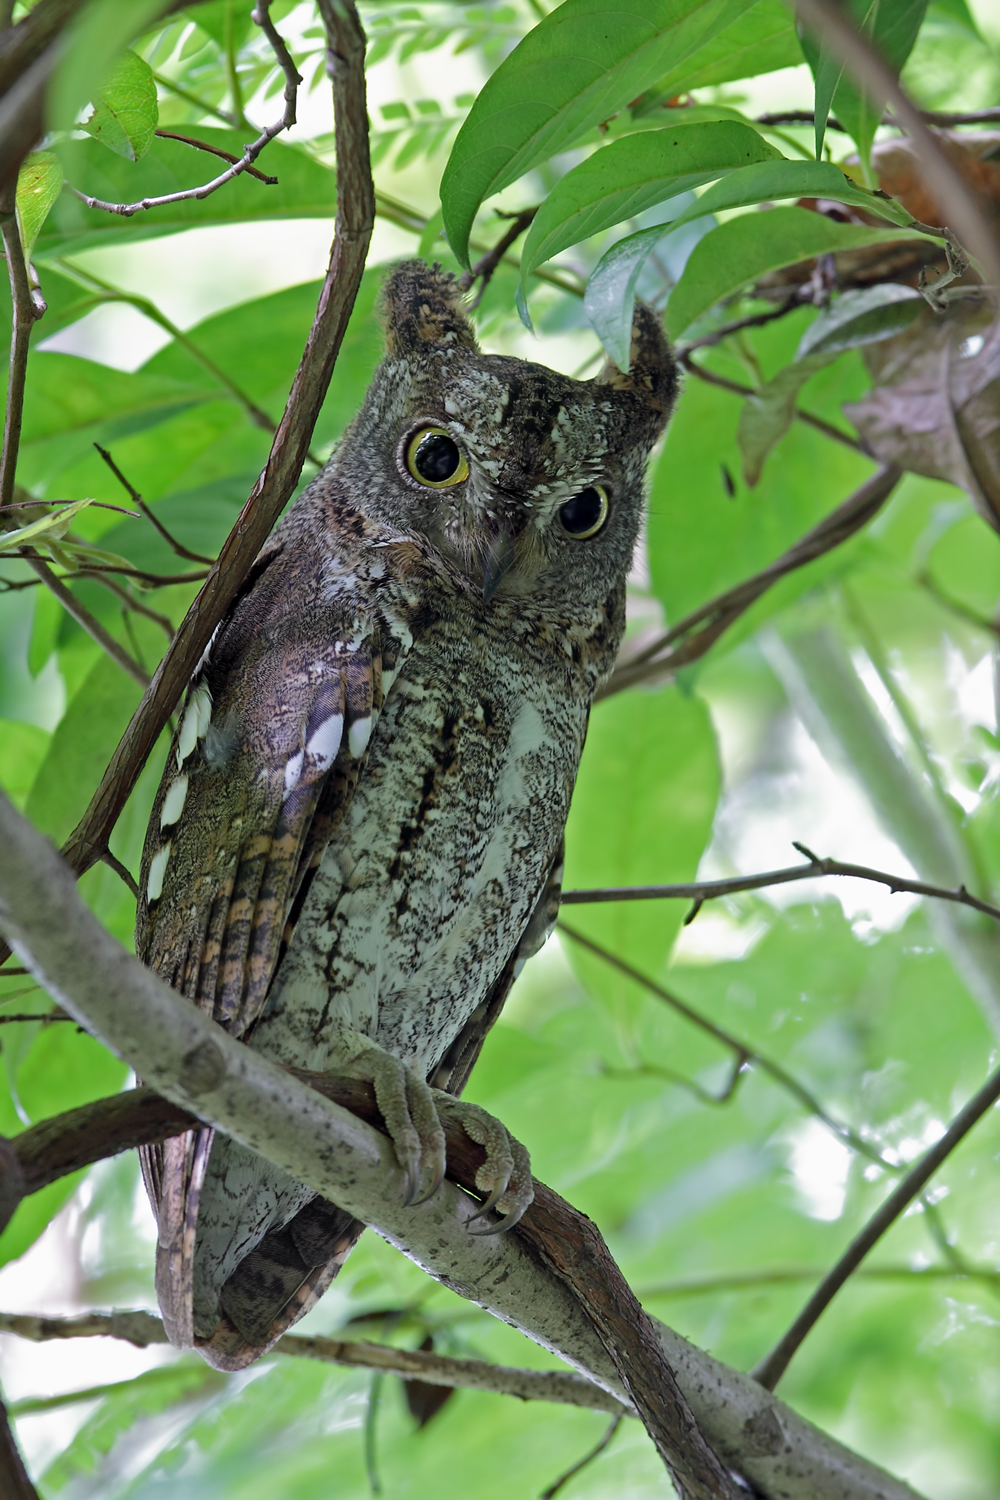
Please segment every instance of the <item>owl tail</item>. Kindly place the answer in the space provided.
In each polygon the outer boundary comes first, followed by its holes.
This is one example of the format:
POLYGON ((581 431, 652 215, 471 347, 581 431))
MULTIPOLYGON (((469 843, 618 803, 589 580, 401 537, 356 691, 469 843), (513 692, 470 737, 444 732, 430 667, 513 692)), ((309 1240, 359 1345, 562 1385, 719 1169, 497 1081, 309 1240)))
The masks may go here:
POLYGON ((195 1237, 199 1204, 214 1133, 205 1129, 186 1133, 155 1147, 142 1148, 143 1171, 159 1220, 156 1274, 156 1287, 167 1335, 176 1347, 196 1349, 213 1368, 230 1372, 245 1368, 266 1354, 281 1336, 318 1301, 338 1273, 365 1227, 343 1209, 317 1196, 308 1202, 283 1226, 270 1229, 235 1268, 220 1290, 218 1323, 208 1338, 197 1335, 194 1326, 193 1301, 195 1237))

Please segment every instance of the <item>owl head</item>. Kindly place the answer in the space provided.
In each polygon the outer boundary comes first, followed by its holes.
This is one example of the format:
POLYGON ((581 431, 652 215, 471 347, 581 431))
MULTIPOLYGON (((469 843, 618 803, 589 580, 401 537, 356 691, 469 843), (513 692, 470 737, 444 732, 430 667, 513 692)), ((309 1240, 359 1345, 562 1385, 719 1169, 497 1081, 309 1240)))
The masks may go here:
POLYGON ((333 458, 329 471, 373 519, 430 542, 487 602, 498 596, 586 602, 601 600, 628 572, 640 521, 646 459, 669 416, 677 390, 676 368, 658 317, 638 304, 633 325, 630 368, 626 373, 609 362, 594 379, 580 382, 528 361, 481 353, 456 280, 436 266, 409 260, 396 266, 385 282, 382 301, 388 347, 362 407, 333 458))

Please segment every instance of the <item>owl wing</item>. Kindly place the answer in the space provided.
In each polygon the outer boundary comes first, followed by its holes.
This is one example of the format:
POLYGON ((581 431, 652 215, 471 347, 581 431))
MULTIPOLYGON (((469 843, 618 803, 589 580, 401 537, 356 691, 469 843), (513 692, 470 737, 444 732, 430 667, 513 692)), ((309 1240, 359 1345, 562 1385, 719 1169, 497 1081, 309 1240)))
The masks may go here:
MULTIPOLYGON (((411 637, 397 640, 387 619, 376 610, 366 617, 328 604, 310 608, 297 578, 294 597, 278 552, 224 627, 188 693, 153 811, 142 864, 136 950, 149 967, 235 1035, 243 1036, 257 1018, 324 851, 349 807, 383 698, 383 686, 400 668, 411 637)), ((191 1283, 198 1201, 213 1136, 207 1128, 142 1151, 144 1176, 158 1215, 157 1284, 164 1316, 176 1343, 191 1345, 191 1283)))

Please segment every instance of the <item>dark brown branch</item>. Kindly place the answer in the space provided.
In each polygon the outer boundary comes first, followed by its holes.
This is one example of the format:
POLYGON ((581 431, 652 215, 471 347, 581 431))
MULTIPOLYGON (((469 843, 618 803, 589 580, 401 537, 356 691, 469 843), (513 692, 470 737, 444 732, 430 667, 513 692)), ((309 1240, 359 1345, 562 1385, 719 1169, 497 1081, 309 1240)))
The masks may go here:
POLYGON ((102 459, 128 493, 143 515, 154 527, 176 555, 187 560, 212 565, 214 559, 189 550, 176 540, 115 463, 110 452, 95 442, 94 447, 102 459))
MULTIPOLYGON (((680 343, 675 348, 675 354, 687 365, 687 357, 696 349, 714 347, 732 334, 747 328, 763 326, 786 316, 811 300, 811 292, 805 287, 798 289, 778 307, 759 313, 740 318, 723 325, 711 333, 687 343, 680 343)), ((694 373, 699 373, 698 367, 694 367, 694 373)))
MULTIPOLYGON (((640 1306, 591 1221, 542 1184, 536 1183, 534 1204, 515 1229, 541 1260, 575 1291, 606 1347, 630 1396, 686 1500, 718 1496, 726 1500, 739 1500, 739 1492, 705 1443, 667 1363, 653 1325, 640 1306)), ((3 1169, 0 1173, 0 1228, 8 1220, 21 1198, 64 1175, 136 1145, 179 1134, 196 1122, 194 1117, 146 1089, 138 1089, 47 1120, 3 1144, 3 1169)), ((294 1075, 373 1125, 382 1124, 371 1084, 292 1069, 294 1075)), ((457 1125, 445 1123, 450 1178, 480 1198, 474 1178, 484 1153, 457 1125)))
POLYGON ((800 844, 796 846, 811 863, 748 876, 693 883, 639 887, 615 887, 563 892, 561 900, 562 905, 578 905, 617 901, 660 899, 690 899, 698 903, 735 893, 816 878, 832 876, 862 879, 887 886, 892 894, 904 892, 961 904, 1000 921, 1000 908, 971 895, 964 886, 954 889, 931 885, 862 866, 817 856, 800 844))
POLYGON ((0 1400, 0 1495, 5 1500, 41 1500, 29 1477, 17 1445, 4 1404, 0 1400))
MULTIPOLYGON (((641 1298, 701 1296, 745 1290, 754 1291, 770 1286, 781 1286, 803 1282, 820 1282, 825 1274, 822 1269, 805 1266, 793 1266, 680 1278, 640 1286, 637 1291, 641 1298)), ((983 1281, 995 1291, 1000 1291, 1000 1268, 964 1263, 960 1266, 946 1265, 915 1266, 900 1265, 860 1266, 853 1273, 855 1279, 896 1281, 943 1280, 983 1281)))
POLYGON ((157 624, 167 636, 168 641, 173 639, 174 631, 173 625, 168 617, 153 610, 134 597, 124 588, 107 575, 99 573, 94 573, 86 569, 79 569, 77 576, 91 578, 120 599, 124 609, 140 615, 157 624))
POLYGON ((6 257, 12 305, 12 323, 7 394, 0 464, 0 506, 9 507, 14 496, 15 476, 22 423, 28 353, 32 326, 45 310, 44 304, 36 304, 31 294, 16 215, 16 186, 13 182, 0 197, 0 230, 6 257))
MULTIPOLYGON (((301 79, 285 44, 271 21, 269 13, 270 0, 259 0, 252 13, 252 19, 265 33, 285 76, 284 109, 280 119, 262 129, 256 140, 246 146, 242 157, 234 158, 221 151, 215 153, 230 160, 230 167, 214 179, 195 188, 143 199, 132 203, 112 202, 91 197, 69 184, 70 191, 88 207, 128 218, 142 211, 187 200, 203 200, 249 169, 266 146, 279 134, 295 124, 297 91, 301 79)), ((188 140, 190 145, 202 144, 188 140)))
POLYGON ((108 848, 102 852, 101 860, 116 873, 134 897, 138 900, 139 896, 139 889, 136 881, 127 868, 108 848))
MULTIPOLYGON (((711 371, 690 358, 688 352, 678 350, 678 359, 687 371, 703 381, 740 396, 751 397, 759 395, 759 391, 711 371)), ((848 433, 823 419, 796 406, 793 410, 794 418, 813 428, 829 438, 860 453, 865 451, 859 442, 848 433)), ((752 326, 768 322, 784 314, 787 309, 787 304, 777 311, 738 321, 717 332, 719 338, 743 326, 752 326)), ((709 335, 703 343, 718 342, 716 335, 709 335)), ((703 346, 699 343, 691 348, 703 346)))
POLYGON ((854 1240, 811 1297, 802 1312, 776 1346, 753 1371, 754 1378, 768 1390, 774 1389, 794 1355, 825 1309, 876 1243, 919 1195, 931 1177, 966 1135, 1000 1097, 1000 1072, 999 1068, 960 1112, 938 1142, 932 1146, 900 1182, 854 1240))
POLYGON ((130 655, 96 618, 76 598, 44 560, 37 557, 29 557, 29 565, 66 611, 97 644, 131 677, 142 687, 146 688, 150 681, 149 673, 130 655))
MULTIPOLYGON (((920 118, 927 124, 945 127, 967 124, 976 124, 1000 121, 1000 108, 992 107, 973 111, 919 111, 920 118)), ((813 124, 815 119, 814 110, 789 110, 762 114, 756 117, 756 123, 763 125, 802 124, 813 124)), ((900 126, 900 121, 893 113, 887 112, 882 117, 881 124, 891 126, 900 126)), ((843 125, 833 116, 827 120, 827 128, 846 133, 843 125)))
POLYGON ((364 36, 352 0, 325 0, 321 7, 328 34, 328 61, 333 80, 338 172, 336 231, 329 266, 310 333, 266 465, 195 602, 179 628, 121 742, 82 821, 63 852, 76 873, 83 873, 98 858, 147 758, 214 631, 249 572, 274 523, 295 489, 360 282, 375 213, 368 151, 364 69, 364 36))
POLYGON ((1000 247, 978 197, 942 149, 940 142, 903 90, 900 83, 866 36, 860 33, 833 0, 796 0, 797 15, 844 65, 853 80, 870 94, 891 104, 897 125, 907 130, 918 148, 915 154, 916 164, 929 192, 948 225, 968 253, 978 260, 986 282, 1000 288, 1000 247))
POLYGON ((891 1172, 899 1170, 897 1166, 882 1156, 872 1144, 847 1126, 830 1115, 819 1102, 801 1083, 765 1054, 761 1053, 710 1020, 670 991, 581 933, 560 921, 557 930, 657 997, 733 1053, 742 1067, 753 1066, 767 1074, 842 1141, 860 1154, 891 1172))
MULTIPOLYGON (((216 156, 232 164, 239 162, 240 158, 218 146, 178 133, 158 128, 155 133, 158 138, 171 139, 216 156)), ((247 166, 243 169, 245 174, 253 177, 267 185, 277 185, 279 180, 276 176, 269 176, 252 166, 247 166)))
MULTIPOLYGON (((17 498, 10 505, 0 506, 0 512, 16 512, 36 508, 43 508, 57 515, 59 510, 75 502, 68 501, 36 500, 30 497, 28 492, 18 487, 16 491, 17 498)), ((91 500, 89 509, 106 509, 135 519, 139 518, 138 513, 121 506, 117 506, 111 503, 91 500)))
POLYGON ((620 661, 608 683, 597 693, 599 699, 641 682, 667 674, 702 657, 736 619, 781 578, 841 545, 865 525, 881 508, 901 478, 902 470, 886 464, 803 538, 768 567, 694 611, 644 649, 620 661))

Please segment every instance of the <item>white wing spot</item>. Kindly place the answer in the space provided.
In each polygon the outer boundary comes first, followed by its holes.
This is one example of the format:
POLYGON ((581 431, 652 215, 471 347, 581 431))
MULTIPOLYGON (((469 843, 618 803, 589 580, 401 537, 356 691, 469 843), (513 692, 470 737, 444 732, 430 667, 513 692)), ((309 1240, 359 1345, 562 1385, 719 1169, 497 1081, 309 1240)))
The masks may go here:
POLYGON ((164 877, 172 845, 168 842, 156 852, 150 864, 146 890, 147 901, 151 902, 159 899, 162 892, 164 877))
POLYGON ((184 773, 175 780, 168 790, 161 811, 160 824, 161 830, 178 822, 185 803, 189 784, 188 774, 184 773))
POLYGON ((355 758, 360 758, 366 749, 371 735, 373 722, 370 715, 354 721, 349 727, 348 736, 350 754, 355 758))
POLYGON ((179 769, 196 744, 198 738, 203 737, 208 728, 211 716, 212 696, 207 684, 202 684, 193 692, 185 709, 178 741, 176 760, 179 769))
POLYGON ((296 754, 290 757, 286 765, 284 776, 284 786, 286 798, 293 791, 300 778, 304 757, 304 751, 300 749, 296 754))
POLYGON ((343 729, 343 714, 335 714, 326 719, 313 733, 306 746, 306 750, 316 763, 318 769, 324 771, 331 765, 336 757, 340 747, 343 729))

